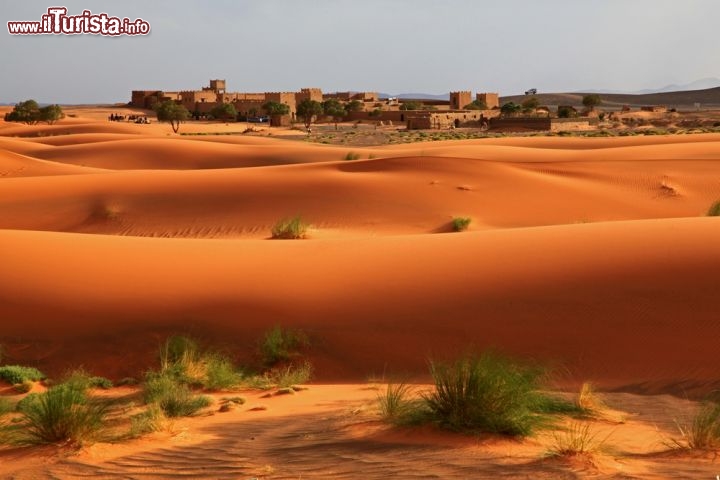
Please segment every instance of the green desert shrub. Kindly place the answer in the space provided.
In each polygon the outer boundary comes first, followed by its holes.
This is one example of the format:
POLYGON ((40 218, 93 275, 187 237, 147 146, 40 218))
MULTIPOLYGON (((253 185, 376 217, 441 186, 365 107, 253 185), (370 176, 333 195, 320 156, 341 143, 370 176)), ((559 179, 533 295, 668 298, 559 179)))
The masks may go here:
POLYGON ((291 364, 270 370, 265 374, 268 384, 276 386, 280 388, 286 388, 307 383, 309 382, 312 376, 312 365, 306 361, 299 364, 291 364))
POLYGON ((598 452, 606 442, 609 435, 604 438, 598 439, 598 432, 593 431, 588 423, 574 422, 561 433, 557 432, 553 432, 553 441, 548 452, 548 456, 555 457, 562 456, 566 457, 591 454, 598 452))
POLYGON ((63 380, 62 383, 78 390, 85 391, 92 388, 109 389, 113 387, 113 383, 109 379, 91 374, 82 369, 77 369, 68 373, 63 380))
POLYGON ((83 444, 96 438, 102 428, 107 411, 106 404, 89 398, 84 391, 75 388, 71 385, 60 384, 41 394, 31 394, 17 405, 22 417, 18 425, 18 439, 20 443, 32 444, 66 442, 70 442, 74 444, 83 444))
POLYGON ((272 229, 272 238, 277 239, 300 239, 305 238, 309 225, 303 221, 300 216, 294 216, 296 217, 281 220, 274 225, 272 229))
POLYGON ((348 152, 344 158, 346 160, 356 160, 360 158, 360 154, 356 153, 351 151, 352 152, 348 152))
POLYGON ((498 355, 486 353, 480 356, 466 356, 452 363, 431 362, 431 372, 435 385, 435 390, 425 396, 431 417, 442 426, 454 430, 464 431, 469 430, 520 436, 528 435, 547 421, 547 412, 554 413, 562 410, 563 402, 544 396, 539 390, 543 374, 541 370, 517 363, 498 355))
POLYGON ((707 213, 707 216, 711 216, 715 217, 716 216, 720 216, 720 201, 716 201, 709 209, 707 213))
POLYGON ((281 362, 285 362, 299 356, 301 349, 308 346, 309 342, 307 336, 301 330, 291 329, 285 329, 279 326, 275 326, 270 330, 265 333, 259 347, 262 358, 264 364, 270 366, 275 365, 281 362))
POLYGON ((170 376, 153 373, 149 373, 144 386, 144 400, 148 405, 155 404, 159 407, 167 417, 173 417, 190 416, 211 403, 210 397, 194 394, 187 385, 170 376))
POLYGON ((384 420, 393 423, 403 423, 412 412, 417 409, 417 402, 411 398, 413 394, 413 388, 405 382, 398 383, 388 383, 385 391, 378 394, 377 400, 381 416, 384 420))
POLYGON ((452 219, 452 227, 453 231, 458 232, 465 231, 468 227, 472 220, 468 217, 456 217, 452 219))
POLYGON ((213 390, 231 389, 241 383, 242 377, 228 358, 218 353, 202 351, 196 340, 185 336, 176 335, 169 337, 161 347, 160 352, 160 374, 171 378, 181 383, 197 386, 201 386, 213 390))
POLYGON ((0 417, 2 417, 7 414, 12 412, 15 411, 15 406, 14 408, 13 402, 6 398, 0 397, 0 417))
POLYGON ((35 368, 15 365, 5 366, 0 367, 0 379, 1 379, 11 384, 20 384, 27 381, 39 381, 47 378, 44 374, 35 368))
POLYGON ((211 390, 224 390, 231 389, 239 385, 242 381, 242 375, 236 369, 232 362, 228 359, 220 355, 213 355, 207 358, 206 365, 205 379, 204 386, 211 390))
POLYGON ((130 437, 134 438, 146 434, 161 430, 167 425, 167 418, 164 412, 160 406, 156 404, 150 404, 146 410, 131 417, 130 437))
POLYGON ((720 403, 714 402, 706 402, 702 406, 689 425, 685 426, 678 425, 682 438, 679 440, 673 440, 676 446, 690 449, 703 450, 717 449, 720 445, 720 403))

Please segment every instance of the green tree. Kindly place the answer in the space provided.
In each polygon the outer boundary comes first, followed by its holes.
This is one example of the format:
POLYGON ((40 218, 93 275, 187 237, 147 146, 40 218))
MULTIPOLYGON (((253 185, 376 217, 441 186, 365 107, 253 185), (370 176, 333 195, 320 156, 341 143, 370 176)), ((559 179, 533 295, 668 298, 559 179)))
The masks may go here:
POLYGON ((309 129, 316 117, 323 114, 323 107, 321 103, 314 100, 309 99, 305 99, 297 105, 297 115, 302 118, 306 129, 309 129))
POLYGON ((595 107, 601 105, 602 101, 601 97, 597 94, 588 94, 583 97, 582 104, 590 110, 594 110, 595 107))
POLYGON ((64 118, 64 114, 61 107, 56 104, 50 105, 40 108, 39 113, 39 120, 44 121, 51 125, 58 120, 64 118))
POLYGON ((523 101, 521 105, 524 111, 526 112, 530 112, 536 110, 539 106, 539 101, 536 96, 531 96, 531 97, 523 101))
POLYGON ((504 115, 512 116, 518 113, 522 110, 522 106, 514 103, 515 102, 509 102, 504 104, 503 104, 501 108, 501 113, 504 115))
POLYGON ((338 130, 338 122, 347 115, 347 112, 344 105, 335 99, 329 99, 324 101, 322 105, 323 111, 325 115, 332 117, 335 125, 335 129, 338 130))
POLYGON ((477 99, 472 102, 471 103, 464 106, 464 109, 469 110, 484 110, 488 109, 487 106, 486 102, 477 99))
POLYGON ((262 105, 263 110, 270 116, 287 115, 290 113, 290 109, 289 105, 282 103, 273 101, 269 101, 262 105))
POLYGON ((400 110, 409 111, 417 110, 421 110, 423 108, 423 104, 421 102, 413 101, 406 101, 408 102, 403 102, 401 106, 400 105, 400 110))
POLYGON ((182 105, 178 104, 171 100, 167 100, 163 102, 155 105, 158 120, 161 121, 170 123, 174 132, 177 133, 181 122, 186 121, 190 115, 187 109, 182 105))
POLYGON ((213 117, 220 120, 226 121, 237 118, 237 112, 233 104, 229 103, 220 103, 212 108, 210 112, 213 117))
POLYGON ((558 118, 571 118, 576 116, 577 114, 575 110, 572 107, 568 106, 559 106, 558 109, 558 118))
POLYGON ((36 124, 40 119, 40 108, 35 100, 30 99, 16 104, 12 111, 5 115, 5 121, 22 122, 28 124, 36 124))
POLYGON ((349 102, 345 105, 345 109, 348 113, 362 111, 364 106, 362 102, 356 99, 349 102))

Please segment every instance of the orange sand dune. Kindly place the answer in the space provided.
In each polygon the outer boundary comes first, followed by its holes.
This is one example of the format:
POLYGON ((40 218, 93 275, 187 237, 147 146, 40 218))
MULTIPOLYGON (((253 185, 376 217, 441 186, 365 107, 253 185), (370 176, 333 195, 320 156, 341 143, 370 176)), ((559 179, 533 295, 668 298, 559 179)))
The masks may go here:
POLYGON ((103 172, 100 169, 81 167, 40 160, 8 151, 0 150, 0 177, 27 177, 34 176, 63 175, 96 173, 103 172))
MULTIPOLYGON (((318 236, 341 232, 363 235, 447 232, 453 216, 471 216, 473 229, 520 227, 604 221, 699 216, 720 196, 716 160, 651 161, 525 162, 538 152, 526 151, 518 163, 476 160, 465 158, 409 157, 264 168, 193 171, 136 171, 107 174, 7 181, 0 193, 0 205, 5 213, 0 220, 0 228, 152 236, 193 237, 267 237, 273 224, 284 216, 301 215, 315 226, 318 236)), ((207 153, 209 144, 192 142, 175 150, 186 153, 189 162, 197 149, 207 153)), ((102 157, 104 165, 124 161, 127 149, 113 157, 111 152, 102 157)), ((167 140, 172 148, 183 141, 167 140)), ((227 148, 218 144, 211 148, 227 148)))
POLYGON ((149 239, 17 231, 0 232, 0 249, 4 271, 0 286, 0 317, 7 319, 3 334, 13 352, 13 338, 35 347, 15 351, 17 359, 36 362, 51 371, 88 361, 116 375, 134 374, 155 353, 159 332, 183 329, 220 342, 242 357, 262 330, 276 323, 305 329, 312 336, 318 377, 325 380, 357 379, 376 372, 422 372, 428 355, 443 356, 470 346, 491 347, 561 365, 576 379, 593 379, 605 386, 627 386, 652 382, 667 388, 688 382, 716 382, 716 338, 720 333, 714 292, 720 259, 711 246, 720 240, 720 224, 713 217, 604 223, 458 234, 302 241, 149 239))
MULTIPOLYGON (((166 332, 185 330, 234 344, 239 357, 261 331, 276 323, 301 326, 315 336, 319 377, 329 379, 357 378, 387 368, 420 372, 429 353, 445 354, 474 342, 569 365, 573 379, 595 377, 609 385, 655 382, 667 388, 674 382, 716 382, 709 366, 710 340, 716 332, 710 276, 718 261, 710 247, 720 228, 714 218, 700 218, 720 195, 720 137, 716 135, 599 139, 545 138, 509 138, 352 149, 375 160, 342 161, 350 148, 238 135, 185 137, 167 134, 168 125, 133 125, 80 116, 53 126, 0 125, 0 172, 11 178, 0 178, 0 239, 4 274, 0 279, 0 317, 8 319, 1 340, 16 358, 51 369, 91 361, 113 374, 137 374, 166 332), (306 242, 266 241, 275 221, 297 214, 312 224, 306 242), (448 234, 452 218, 471 217, 470 233, 448 234), (671 341, 693 346, 694 354, 683 357, 671 341), (12 138, 53 132, 69 134, 51 137, 12 138)), ((232 129, 238 125, 191 124, 192 129, 232 129)))
POLYGON ((23 125, 0 122, 0 135, 15 137, 32 137, 58 135, 64 135, 90 133, 120 133, 141 134, 146 133, 147 129, 142 129, 148 125, 138 125, 130 123, 115 122, 97 123, 96 122, 88 123, 85 121, 71 121, 75 119, 61 121, 53 125, 23 125))

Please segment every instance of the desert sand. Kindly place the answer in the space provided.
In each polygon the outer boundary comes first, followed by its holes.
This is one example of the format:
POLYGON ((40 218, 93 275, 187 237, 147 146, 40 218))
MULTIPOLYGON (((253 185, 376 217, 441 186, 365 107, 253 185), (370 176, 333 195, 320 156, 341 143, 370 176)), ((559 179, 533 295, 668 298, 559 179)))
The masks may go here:
MULTIPOLYGON (((156 361, 157 346, 168 334, 186 333, 231 352, 240 363, 251 358, 257 336, 274 325, 303 329, 311 338, 315 383, 299 395, 267 399, 267 411, 244 407, 233 412, 179 420, 172 430, 118 445, 102 443, 68 455, 54 447, 0 450, 1 478, 363 478, 669 478, 713 478, 720 470, 709 455, 668 453, 665 442, 678 432, 674 421, 696 409, 696 400, 720 385, 716 364, 720 323, 717 312, 720 222, 704 214, 720 196, 720 134, 605 138, 502 138, 356 148, 359 160, 343 161, 350 148, 276 139, 266 135, 174 135, 166 124, 139 125, 106 121, 109 109, 86 108, 52 126, 0 123, 0 341, 12 362, 36 366, 51 375, 82 365, 112 379, 139 375, 156 361), (597 384, 623 421, 595 421, 598 430, 611 433, 612 452, 590 462, 543 459, 549 440, 543 437, 521 441, 459 436, 426 429, 405 431, 380 424, 372 408, 376 392, 366 384, 368 377, 402 375, 427 383, 427 358, 446 358, 468 349, 493 349, 554 367, 556 388, 573 392, 584 380, 597 384), (307 240, 269 240, 276 221, 299 214, 312 225, 307 240), (471 217, 469 231, 452 233, 453 217, 471 217)), ((237 132, 240 124, 184 124, 180 132, 237 132)), ((249 405, 264 401, 251 391, 249 405)))

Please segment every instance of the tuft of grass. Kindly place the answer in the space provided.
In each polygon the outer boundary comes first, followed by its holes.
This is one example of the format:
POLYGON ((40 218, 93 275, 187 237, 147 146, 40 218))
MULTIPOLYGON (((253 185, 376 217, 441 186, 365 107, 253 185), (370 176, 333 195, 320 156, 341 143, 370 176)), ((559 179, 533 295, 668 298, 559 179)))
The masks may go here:
POLYGON ((274 225, 271 232, 273 239, 301 239, 305 238, 309 225, 303 221, 300 216, 295 216, 295 217, 281 220, 274 225))
POLYGON ((109 389, 113 387, 113 383, 109 379, 102 377, 92 375, 81 368, 70 372, 66 375, 62 383, 71 386, 71 387, 82 391, 86 391, 93 388, 109 389))
POLYGON ((410 398, 413 393, 413 388, 403 381, 399 383, 388 383, 385 392, 377 394, 377 400, 381 416, 383 420, 393 423, 402 423, 412 411, 415 403, 410 398))
POLYGON ((468 227, 472 220, 468 217, 456 217, 452 219, 452 227, 453 231, 458 232, 465 231, 468 227))
POLYGON ((270 330, 265 333, 259 347, 262 358, 264 364, 270 366, 283 362, 287 362, 300 355, 300 350, 308 346, 309 342, 306 334, 300 330, 292 329, 285 329, 279 326, 275 326, 270 330))
POLYGON ((514 362, 495 354, 486 353, 480 356, 469 355, 449 364, 431 362, 431 372, 435 385, 435 391, 425 395, 431 418, 444 427, 460 431, 478 431, 516 436, 526 436, 547 422, 547 414, 562 411, 565 403, 539 393, 543 371, 514 362))
POLYGON ((609 438, 610 434, 601 440, 597 438, 598 433, 592 431, 588 423, 574 422, 561 434, 557 432, 552 433, 554 440, 547 454, 554 457, 561 456, 572 456, 592 454, 598 452, 609 438))
POLYGON ((212 355, 207 359, 204 385, 207 389, 214 390, 227 390, 237 387, 242 381, 242 375, 238 373, 230 360, 220 355, 212 355))
POLYGON ((25 444, 34 444, 68 442, 79 445, 85 444, 97 438, 104 425, 104 421, 107 411, 107 407, 104 403, 95 401, 89 398, 84 391, 80 390, 69 384, 60 384, 41 394, 32 394, 25 398, 27 401, 18 403, 18 407, 22 417, 17 425, 18 429, 17 442, 25 444))
POLYGON ((242 377, 229 358, 218 353, 202 351, 199 347, 197 341, 189 337, 176 335, 168 338, 160 349, 160 375, 169 377, 179 382, 195 386, 201 386, 211 390, 231 389, 239 385, 242 381, 242 377))
POLYGON ((180 335, 172 335, 166 339, 160 349, 160 372, 182 378, 194 378, 200 369, 199 364, 200 353, 197 341, 189 337, 180 335))
POLYGON ((4 366, 0 367, 0 379, 1 379, 11 384, 21 384, 27 381, 39 381, 47 378, 44 374, 35 368, 15 365, 10 366, 4 366))
POLYGON ((171 417, 191 416, 201 409, 210 405, 211 401, 209 397, 194 394, 187 385, 170 376, 166 375, 150 373, 144 385, 144 399, 147 404, 156 404, 163 412, 166 416, 171 417))
POLYGON ((349 152, 348 152, 344 158, 346 160, 356 160, 360 158, 360 154, 351 151, 349 152))
POLYGON ((130 437, 135 438, 150 433, 166 429, 168 424, 168 420, 164 412, 160 406, 156 404, 150 404, 146 410, 131 417, 130 437))
POLYGON ((271 370, 264 375, 268 383, 276 386, 279 388, 286 388, 308 383, 312 376, 312 365, 306 361, 301 364, 297 365, 292 364, 271 370))
POLYGON ((673 439, 672 442, 676 447, 698 450, 710 450, 720 447, 720 403, 712 402, 706 402, 695 416, 689 426, 682 426, 678 424, 681 436, 681 439, 673 439))
POLYGON ((584 382, 581 387, 575 402, 576 407, 584 414, 592 416, 598 414, 600 410, 605 408, 604 402, 600 399, 595 391, 594 386, 591 382, 584 382))
POLYGON ((714 216, 712 217, 720 216, 720 201, 716 201, 709 209, 707 213, 707 216, 714 216))

